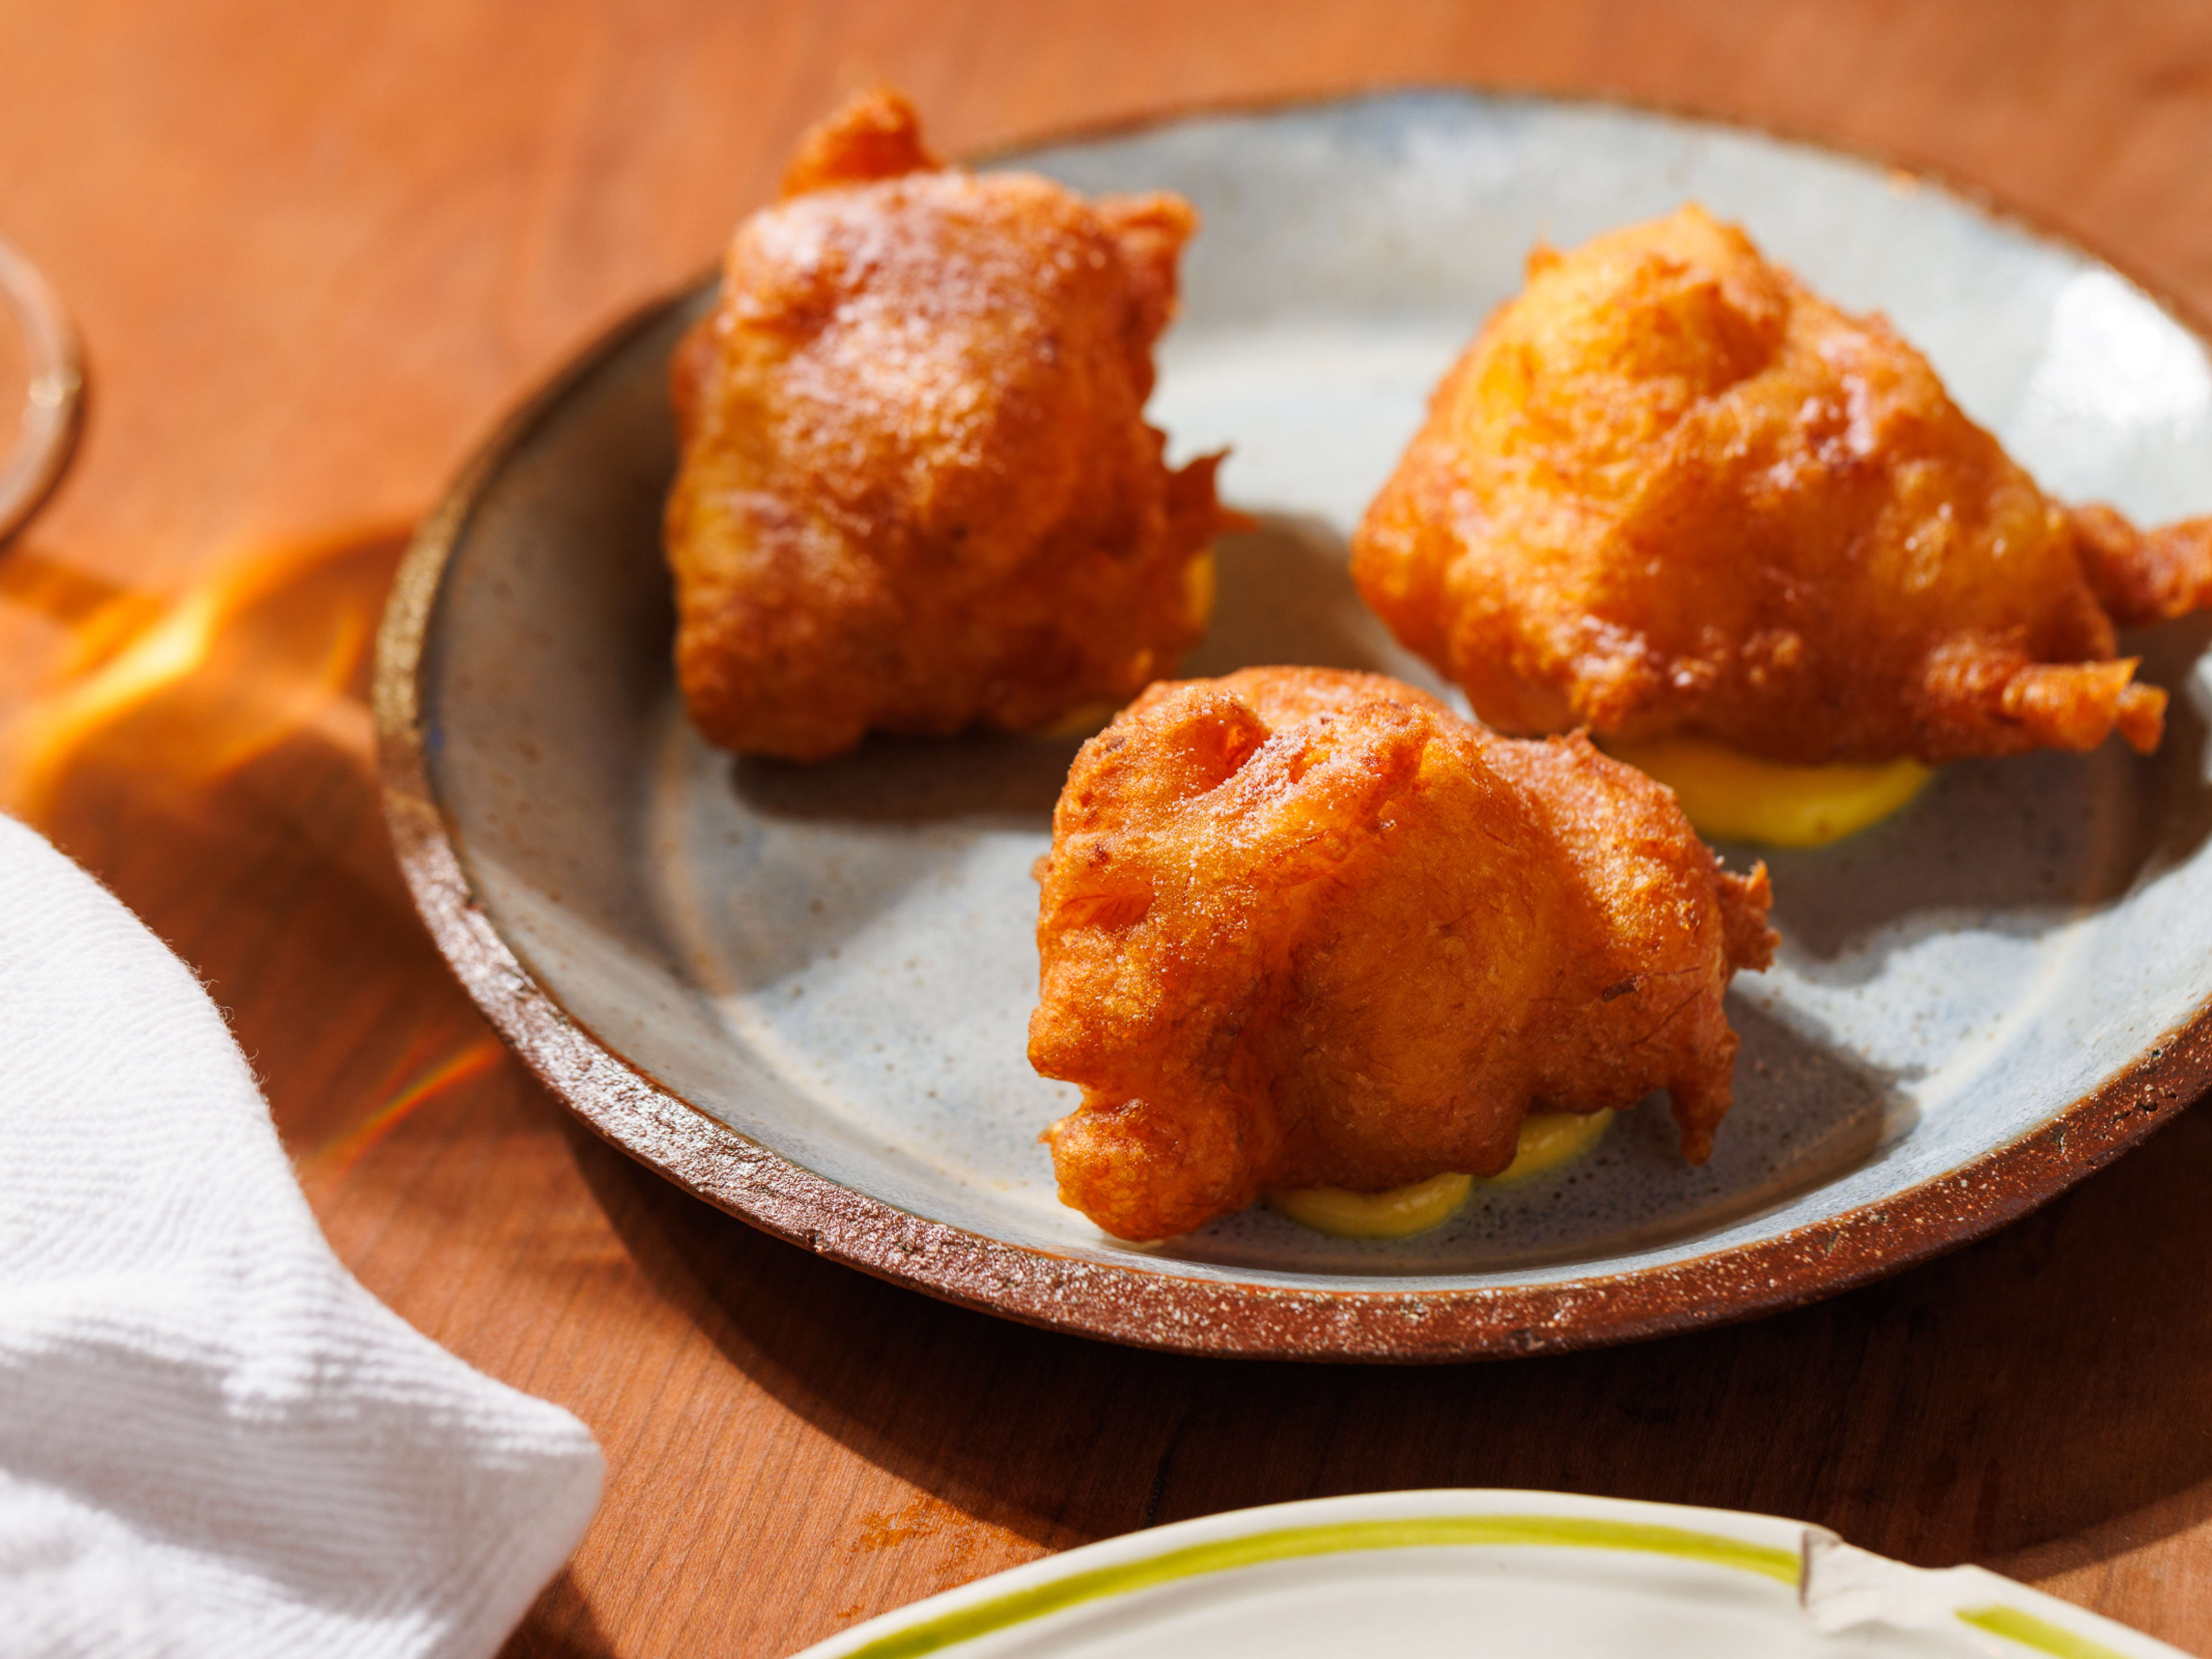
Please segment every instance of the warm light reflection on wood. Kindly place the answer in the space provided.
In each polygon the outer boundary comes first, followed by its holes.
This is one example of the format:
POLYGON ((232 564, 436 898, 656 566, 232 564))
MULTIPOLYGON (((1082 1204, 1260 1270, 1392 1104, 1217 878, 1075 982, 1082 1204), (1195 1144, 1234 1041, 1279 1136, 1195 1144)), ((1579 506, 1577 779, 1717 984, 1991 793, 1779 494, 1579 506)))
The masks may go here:
POLYGON ((46 815, 67 773, 95 751, 110 763, 198 784, 222 781, 289 738, 309 733, 368 765, 373 754, 373 727, 361 680, 390 570, 405 532, 385 527, 364 533, 323 538, 228 562, 199 585, 168 599, 111 588, 52 566, 7 584, 4 599, 40 607, 70 625, 72 642, 54 682, 0 734, 0 804, 35 823, 46 815))
POLYGON ((342 1179, 363 1156, 410 1115, 447 1089, 497 1066, 505 1052, 498 1039, 487 1035, 473 1041, 404 1084, 379 1103, 364 1120, 301 1158, 302 1175, 317 1182, 342 1179))

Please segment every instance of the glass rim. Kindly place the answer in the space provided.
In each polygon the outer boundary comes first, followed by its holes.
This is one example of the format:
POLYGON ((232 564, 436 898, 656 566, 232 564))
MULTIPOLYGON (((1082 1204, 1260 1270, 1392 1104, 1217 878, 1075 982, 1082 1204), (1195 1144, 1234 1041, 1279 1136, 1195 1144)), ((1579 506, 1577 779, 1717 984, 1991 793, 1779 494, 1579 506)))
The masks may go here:
POLYGON ((14 445, 0 459, 0 546, 4 546, 42 503, 60 477, 74 448, 83 386, 82 353, 75 330, 44 276, 4 238, 0 238, 0 295, 22 336, 27 358, 27 384, 19 432, 14 445))

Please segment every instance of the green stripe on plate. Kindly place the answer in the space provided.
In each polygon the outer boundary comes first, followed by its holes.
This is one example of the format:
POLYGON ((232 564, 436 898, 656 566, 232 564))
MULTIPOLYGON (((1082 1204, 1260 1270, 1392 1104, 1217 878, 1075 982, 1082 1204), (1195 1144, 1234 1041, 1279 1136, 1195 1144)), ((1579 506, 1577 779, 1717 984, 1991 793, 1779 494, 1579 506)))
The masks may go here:
POLYGON ((1542 1546, 1622 1550, 1662 1554, 1754 1572, 1794 1586, 1801 1569, 1798 1554, 1719 1535, 1656 1525, 1539 1516, 1490 1516, 1382 1520, 1286 1528, 1193 1545, 1133 1562, 1091 1570, 948 1612, 877 1638, 854 1650, 849 1659, 909 1659, 1085 1602, 1132 1592, 1184 1578, 1274 1561, 1351 1552, 1435 1547, 1542 1546))
POLYGON ((2058 1659, 2124 1659, 2123 1655, 2100 1643, 2062 1628, 2033 1614, 2013 1608, 1996 1606, 1958 1612, 1957 1616, 1962 1622, 2058 1659))

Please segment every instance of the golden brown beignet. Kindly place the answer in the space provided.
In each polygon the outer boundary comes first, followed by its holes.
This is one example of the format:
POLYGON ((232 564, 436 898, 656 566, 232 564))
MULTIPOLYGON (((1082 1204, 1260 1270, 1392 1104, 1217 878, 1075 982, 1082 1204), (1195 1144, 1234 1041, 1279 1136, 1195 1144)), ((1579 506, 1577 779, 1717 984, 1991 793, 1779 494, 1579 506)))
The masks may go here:
POLYGON ((1176 259, 1195 216, 1173 195, 1086 199, 1037 176, 972 174, 934 161, 904 100, 880 92, 857 98, 802 143, 778 203, 744 222, 729 247, 719 306, 679 346, 672 372, 683 453, 665 525, 678 595, 678 676, 696 724, 714 743, 740 751, 815 761, 853 748, 868 730, 946 734, 972 724, 1034 731, 1088 703, 1123 701, 1171 665, 1202 631, 1205 548, 1227 517, 1216 507, 1212 457, 1172 471, 1141 411, 1154 380, 1150 349, 1175 308, 1176 259))
POLYGON ((1721 1007, 1732 974, 1769 961, 1767 878, 1723 872, 1665 789, 1577 737, 1532 743, 1498 738, 1400 681, 1343 671, 1271 667, 1152 687, 1079 753, 1057 806, 1052 852, 1040 865, 1041 1000, 1030 1025, 1030 1058, 1042 1073, 1081 1085, 1084 1104, 1048 1132, 1061 1198, 1117 1237, 1150 1240, 1190 1230, 1278 1188, 1327 1185, 1377 1192, 1449 1171, 1493 1175, 1512 1160, 1522 1120, 1532 1110, 1583 1112, 1630 1105, 1656 1087, 1668 1089, 1686 1157, 1702 1162, 1729 1103, 1736 1042, 1721 1007))
POLYGON ((1808 764, 1960 757, 2096 746, 2115 728, 2139 750, 2158 743, 2166 698, 2115 657, 2114 624, 2146 623, 2212 603, 2212 520, 2143 535, 2111 509, 2061 507, 1952 403, 1929 364, 1878 316, 1850 317, 1765 260, 1742 233, 1692 206, 1560 254, 1533 255, 1525 291, 1493 316, 1433 396, 1426 422, 1355 536, 1353 572, 1364 597, 1405 641, 1463 687, 1480 717, 1504 731, 1536 732, 1583 726, 1630 740, 1692 732, 1768 760, 1808 764))

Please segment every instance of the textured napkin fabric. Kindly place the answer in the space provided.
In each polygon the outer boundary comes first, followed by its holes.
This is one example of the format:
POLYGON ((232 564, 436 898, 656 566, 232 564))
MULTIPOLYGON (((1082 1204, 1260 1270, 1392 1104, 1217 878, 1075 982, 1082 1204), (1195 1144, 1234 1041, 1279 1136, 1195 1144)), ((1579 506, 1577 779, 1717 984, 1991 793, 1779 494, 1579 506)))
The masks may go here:
POLYGON ((0 1654, 324 1658, 490 1655, 575 1545, 598 1500, 603 1462, 585 1428, 565 1412, 491 1381, 414 1331, 358 1285, 331 1254, 300 1192, 249 1068, 195 976, 105 890, 27 829, 0 817, 0 1654))

